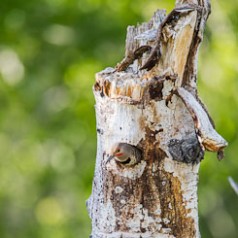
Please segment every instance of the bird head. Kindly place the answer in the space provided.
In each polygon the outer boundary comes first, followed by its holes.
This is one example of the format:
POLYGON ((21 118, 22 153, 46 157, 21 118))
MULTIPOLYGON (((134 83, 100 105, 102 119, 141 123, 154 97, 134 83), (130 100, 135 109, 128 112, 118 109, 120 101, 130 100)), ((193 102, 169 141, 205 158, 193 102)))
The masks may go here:
POLYGON ((111 159, 116 158, 114 159, 120 162, 123 162, 127 160, 128 158, 128 147, 127 149, 128 145, 125 143, 117 143, 113 145, 111 149, 110 156, 108 159, 108 163, 111 159))

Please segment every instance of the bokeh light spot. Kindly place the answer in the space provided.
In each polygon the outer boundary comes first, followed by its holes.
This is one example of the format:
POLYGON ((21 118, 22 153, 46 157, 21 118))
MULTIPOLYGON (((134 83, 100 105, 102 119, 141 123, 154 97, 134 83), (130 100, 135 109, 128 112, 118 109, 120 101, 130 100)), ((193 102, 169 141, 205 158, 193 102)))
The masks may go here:
POLYGON ((56 24, 52 25, 51 25, 44 31, 43 36, 43 38, 49 43, 60 46, 69 45, 73 43, 75 39, 75 33, 73 29, 67 26, 60 25, 56 24))
POLYGON ((63 222, 64 218, 64 216, 62 208, 59 202, 53 197, 49 197, 41 200, 40 201, 37 205, 35 210, 35 214, 38 221, 40 223, 43 225, 57 225, 63 222))
POLYGON ((18 56, 15 51, 14 51, 10 49, 6 49, 1 51, 0 52, 0 72, 4 81, 8 84, 10 85, 14 85, 16 84, 23 79, 24 75, 24 67, 18 56))

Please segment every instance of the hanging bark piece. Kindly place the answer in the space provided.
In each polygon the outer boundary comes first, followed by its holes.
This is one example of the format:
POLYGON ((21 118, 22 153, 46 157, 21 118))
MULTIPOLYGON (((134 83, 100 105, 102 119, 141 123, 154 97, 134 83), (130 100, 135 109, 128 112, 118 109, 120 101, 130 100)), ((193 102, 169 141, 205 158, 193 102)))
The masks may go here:
POLYGON ((199 102, 188 91, 181 87, 177 89, 178 94, 183 101, 190 112, 193 118, 195 127, 197 130, 197 134, 199 137, 202 144, 205 148, 206 149, 210 151, 217 152, 221 150, 226 146, 227 146, 227 142, 216 132, 207 114, 207 113, 199 102))
POLYGON ((92 194, 86 203, 92 222, 91 238, 173 238, 196 238, 200 237, 198 225, 197 196, 197 187, 199 163, 203 157, 205 149, 218 152, 223 150, 227 143, 215 130, 207 112, 197 95, 196 83, 197 61, 198 48, 201 41, 206 20, 210 12, 210 5, 208 0, 198 1, 192 0, 176 1, 176 8, 166 17, 164 11, 158 10, 154 15, 151 21, 136 27, 128 27, 125 58, 115 68, 108 68, 97 74, 93 92, 96 100, 97 134, 98 148, 92 194), (128 148, 134 148, 140 155, 140 159, 129 165, 121 163, 119 159, 112 159, 111 154, 114 145, 119 143, 126 144, 128 148))

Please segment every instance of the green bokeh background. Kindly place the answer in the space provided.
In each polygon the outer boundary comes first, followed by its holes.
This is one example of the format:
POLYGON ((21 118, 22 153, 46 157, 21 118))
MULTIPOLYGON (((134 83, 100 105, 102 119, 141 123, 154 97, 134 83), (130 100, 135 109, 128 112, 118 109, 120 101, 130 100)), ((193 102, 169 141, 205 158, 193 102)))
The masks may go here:
MULTIPOLYGON (((0 5, 0 177, 0 238, 46 238, 85 238, 89 236, 91 227, 84 202, 90 196, 96 152, 96 137, 94 103, 92 88, 95 73, 109 66, 114 66, 123 58, 126 29, 127 25, 134 25, 138 22, 148 21, 157 8, 165 8, 170 11, 174 1, 164 0, 122 0, 118 1, 100 0, 1 0, 0 5)), ((200 169, 199 196, 200 229, 203 238, 238 238, 238 198, 227 181, 227 177, 231 176, 238 181, 238 72, 238 0, 212 0, 212 14, 209 19, 199 57, 199 94, 207 106, 216 124, 218 132, 228 140, 229 146, 226 150, 226 158, 218 163, 215 154, 207 153, 200 169)))

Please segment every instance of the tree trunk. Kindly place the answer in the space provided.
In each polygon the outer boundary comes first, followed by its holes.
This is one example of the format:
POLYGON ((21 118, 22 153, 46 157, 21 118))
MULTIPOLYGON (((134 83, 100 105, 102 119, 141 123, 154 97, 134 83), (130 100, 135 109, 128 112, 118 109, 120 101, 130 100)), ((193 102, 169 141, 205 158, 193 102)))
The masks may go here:
POLYGON ((213 123, 204 106, 198 97, 196 88, 197 70, 197 55, 206 21, 210 11, 210 5, 208 0, 181 0, 176 2, 176 8, 166 17, 164 10, 158 10, 149 23, 145 23, 136 27, 132 26, 128 27, 126 46, 126 57, 114 68, 108 68, 97 74, 94 89, 94 93, 96 101, 96 111, 98 139, 96 166, 92 193, 86 204, 92 221, 92 238, 137 238, 168 237, 187 238, 200 237, 198 225, 197 190, 199 164, 206 150, 218 152, 218 157, 221 158, 223 149, 228 143, 215 131, 213 123), (107 161, 111 153, 112 146, 118 142, 123 142, 138 148, 142 153, 142 160, 132 166, 128 166, 115 160, 107 161))

